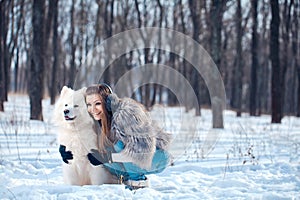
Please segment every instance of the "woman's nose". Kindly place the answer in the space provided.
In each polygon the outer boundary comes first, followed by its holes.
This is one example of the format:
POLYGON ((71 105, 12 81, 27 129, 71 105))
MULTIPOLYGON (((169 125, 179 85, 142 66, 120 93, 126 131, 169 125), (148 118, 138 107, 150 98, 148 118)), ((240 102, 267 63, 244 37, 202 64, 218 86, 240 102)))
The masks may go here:
POLYGON ((95 105, 92 105, 92 111, 93 113, 97 110, 95 105))

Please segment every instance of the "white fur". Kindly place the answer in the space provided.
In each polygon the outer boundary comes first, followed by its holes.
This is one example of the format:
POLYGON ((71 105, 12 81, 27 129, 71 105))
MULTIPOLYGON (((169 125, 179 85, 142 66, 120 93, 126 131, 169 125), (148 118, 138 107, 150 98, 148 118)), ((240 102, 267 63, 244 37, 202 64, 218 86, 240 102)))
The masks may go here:
POLYGON ((87 112, 84 96, 85 88, 75 91, 65 86, 64 86, 61 92, 60 97, 55 106, 54 112, 53 121, 57 126, 58 142, 60 144, 66 146, 66 151, 71 151, 73 155, 73 159, 69 160, 69 164, 63 163, 63 175, 65 184, 78 185, 87 185, 89 184, 96 185, 108 183, 116 183, 118 182, 117 178, 109 173, 102 165, 98 166, 94 166, 88 161, 87 155, 91 149, 98 149, 98 138, 94 127, 94 121, 87 112), (68 110, 68 114, 64 114, 64 110, 68 110), (66 120, 68 117, 76 119, 70 120, 66 120))

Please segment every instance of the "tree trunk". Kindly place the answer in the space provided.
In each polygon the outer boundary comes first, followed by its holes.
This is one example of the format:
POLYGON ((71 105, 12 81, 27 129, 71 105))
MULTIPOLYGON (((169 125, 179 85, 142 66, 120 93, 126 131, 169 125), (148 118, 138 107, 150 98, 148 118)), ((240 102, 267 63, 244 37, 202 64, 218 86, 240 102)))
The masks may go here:
POLYGON ((11 75, 10 76, 11 68, 11 63, 13 56, 15 52, 15 48, 19 45, 18 44, 19 31, 21 27, 21 23, 23 20, 23 16, 24 0, 22 0, 19 4, 20 8, 19 9, 19 14, 17 18, 15 15, 14 9, 17 7, 14 0, 10 0, 12 1, 3 1, 6 2, 6 14, 5 12, 6 18, 6 31, 10 31, 9 40, 5 41, 4 50, 5 66, 5 98, 7 101, 7 95, 10 87, 11 75), (12 24, 16 24, 16 28, 14 25, 12 24))
POLYGON ((299 38, 298 34, 299 26, 299 15, 298 15, 300 10, 299 3, 299 1, 295 1, 294 4, 293 20, 292 31, 292 48, 293 56, 295 61, 294 62, 295 68, 297 71, 298 88, 297 91, 297 109, 296 113, 297 117, 300 117, 300 67, 299 63, 298 50, 299 38))
MULTIPOLYGON (((172 106, 176 105, 177 101, 177 99, 175 95, 172 91, 168 89, 168 104, 172 106)), ((172 66, 172 68, 176 69, 176 54, 172 52, 169 52, 169 62, 168 60, 169 66, 172 66)), ((174 5, 173 12, 173 30, 176 30, 176 27, 178 23, 178 20, 176 12, 177 3, 175 7, 174 5)), ((176 84, 174 83, 178 80, 174 80, 174 77, 172 77, 169 75, 168 74, 169 83, 176 84)), ((171 49, 174 49, 174 44, 171 44, 171 49)), ((174 36, 173 34, 169 37, 174 38, 174 36)))
POLYGON ((236 60, 233 71, 234 71, 233 75, 232 100, 232 105, 233 107, 236 111, 237 116, 240 117, 242 112, 241 108, 242 92, 242 87, 243 67, 242 46, 242 15, 241 0, 237 0, 236 19, 235 18, 236 26, 237 37, 236 40, 236 60))
POLYGON ((220 69, 221 62, 221 58, 222 38, 222 22, 223 18, 224 8, 226 4, 226 0, 222 1, 223 0, 212 0, 212 3, 210 11, 210 25, 209 25, 211 33, 210 42, 211 50, 211 54, 212 58, 219 69, 220 69))
MULTIPOLYGON (((187 34, 186 24, 184 20, 184 16, 185 16, 183 8, 184 6, 182 0, 179 0, 180 14, 182 30, 183 34, 187 34)), ((188 65, 191 65, 185 60, 187 59, 184 59, 179 70, 182 75, 188 79, 190 77, 188 77, 189 75, 187 71, 188 65)), ((185 110, 188 111, 189 111, 191 105, 188 105, 188 98, 187 91, 181 91, 184 92, 185 110)), ((187 48, 187 44, 185 42, 183 48, 185 49, 187 48)), ((188 52, 184 52, 184 56, 182 57, 186 57, 188 52)))
POLYGON ((97 6, 96 25, 95 23, 95 35, 93 43, 94 47, 96 47, 99 43, 100 45, 101 37, 101 26, 100 28, 101 22, 100 24, 101 20, 102 15, 101 17, 102 10, 100 9, 102 9, 103 1, 101 0, 96 0, 97 6))
MULTIPOLYGON (((161 103, 162 92, 161 89, 162 88, 161 85, 155 84, 153 84, 153 93, 151 98, 151 102, 150 106, 152 106, 154 105, 156 101, 156 97, 159 96, 159 103, 161 103)), ((159 10, 159 28, 162 28, 162 25, 164 13, 164 8, 161 3, 160 0, 156 0, 159 10)), ((161 62, 162 52, 160 48, 159 48, 157 52, 157 64, 160 64, 161 62)), ((158 41, 159 39, 159 44, 161 44, 161 34, 159 34, 158 41)), ((160 75, 158 71, 155 76, 159 77, 160 75)))
MULTIPOLYGON (((113 16, 114 10, 114 0, 107 0, 106 4, 105 5, 104 21, 105 39, 107 39, 111 37, 113 32, 114 14, 113 16)), ((103 76, 103 82, 108 83, 106 84, 111 84, 112 82, 111 72, 110 68, 112 68, 112 65, 108 67, 107 68, 109 60, 106 58, 111 56, 112 55, 107 55, 109 56, 105 56, 105 67, 107 67, 103 76)), ((110 52, 110 49, 108 49, 107 52, 110 52)))
POLYGON ((16 93, 18 90, 18 82, 19 66, 19 48, 17 48, 16 51, 15 65, 14 74, 14 92, 16 93))
POLYGON ((5 6, 6 2, 4 1, 0 1, 0 110, 1 112, 4 111, 5 92, 5 69, 6 65, 5 64, 5 60, 4 51, 6 43, 6 34, 7 36, 6 27, 6 23, 5 6))
POLYGON ((45 3, 44 1, 34 0, 33 3, 32 24, 33 26, 33 41, 32 45, 33 45, 31 61, 30 76, 29 86, 30 108, 30 119, 39 120, 43 121, 42 108, 43 89, 44 71, 44 56, 45 51, 44 50, 44 23, 45 3))
POLYGON ((17 46, 17 48, 16 53, 14 75, 14 91, 17 92, 18 90, 18 85, 19 79, 18 81, 19 73, 19 58, 20 48, 18 45, 18 41, 19 35, 22 35, 18 32, 24 27, 25 22, 24 17, 24 0, 22 0, 19 5, 20 5, 19 14, 17 21, 17 28, 13 38, 10 39, 12 39, 11 42, 12 45, 10 55, 10 60, 11 60, 14 54, 14 51, 17 46))
POLYGON ((71 19, 70 22, 70 36, 69 38, 71 50, 71 55, 70 66, 69 77, 68 86, 72 88, 75 82, 76 70, 75 56, 76 50, 76 44, 74 43, 75 27, 75 16, 74 16, 76 0, 72 0, 72 6, 70 12, 71 19))
MULTIPOLYGON (((209 25, 211 32, 210 42, 211 50, 211 54, 212 58, 216 65, 219 69, 221 72, 221 62, 222 36, 222 28, 223 18, 224 8, 226 4, 226 0, 223 1, 219 0, 213 0, 212 3, 210 10, 210 25, 209 25)), ((223 123, 223 119, 222 106, 218 99, 211 99, 213 112, 213 128, 222 128, 224 127, 223 123)))
MULTIPOLYGON (((282 97, 281 101, 282 109, 281 115, 282 114, 281 118, 283 117, 285 110, 284 101, 285 103, 286 90, 287 92, 285 85, 286 87, 285 79, 286 81, 286 73, 288 69, 289 63, 288 64, 289 58, 289 51, 288 53, 289 46, 290 28, 291 8, 293 2, 292 0, 290 4, 288 4, 288 0, 285 0, 284 4, 283 15, 283 24, 282 22, 283 28, 282 34, 283 44, 282 60, 281 71, 281 78, 280 80, 282 97)), ((289 88, 287 89, 292 89, 290 88, 289 88)))
POLYGON ((56 80, 57 82, 56 76, 56 72, 58 68, 58 60, 59 56, 58 47, 58 0, 50 0, 53 1, 53 40, 52 39, 53 45, 53 57, 52 76, 51 83, 50 98, 51 104, 52 106, 55 102, 55 98, 57 93, 57 85, 56 80))
POLYGON ((48 0, 48 4, 45 10, 45 11, 47 14, 47 16, 45 16, 45 21, 46 25, 44 26, 45 28, 45 39, 44 43, 45 55, 44 59, 45 69, 44 73, 46 74, 50 74, 47 76, 45 76, 44 85, 45 83, 45 89, 44 93, 46 94, 50 94, 50 98, 51 96, 52 84, 51 80, 52 80, 51 74, 52 75, 51 71, 53 62, 52 59, 52 53, 51 49, 52 47, 50 43, 53 40, 50 40, 50 36, 52 31, 53 15, 54 5, 54 1, 50 0, 48 0))
POLYGON ((271 88, 272 96, 272 101, 271 105, 272 109, 272 118, 271 122, 274 123, 281 123, 282 115, 282 105, 281 103, 282 97, 280 79, 280 75, 281 69, 280 71, 279 48, 279 30, 280 22, 279 9, 279 5, 278 0, 272 0, 271 3, 271 10, 272 16, 271 20, 270 45, 270 55, 272 66, 272 81, 271 85, 272 89, 271 88))
MULTIPOLYGON (((1 1, 0 2, 0 54, 1 52, 0 61, 0 73, 1 71, 0 78, 0 111, 4 111, 4 101, 7 101, 8 88, 10 76, 9 72, 10 70, 10 60, 11 58, 9 50, 10 50, 10 44, 14 41, 13 38, 10 38, 11 40, 8 45, 7 42, 9 26, 9 13, 11 1, 5 0, 1 1)), ((12 33, 10 37, 13 37, 12 33)))
MULTIPOLYGON (((199 38, 201 30, 200 31, 201 25, 201 14, 200 1, 197 1, 189 0, 189 7, 191 14, 193 26, 193 39, 199 43, 200 43, 200 38, 199 38)), ((200 116, 201 115, 200 104, 200 90, 199 86, 200 82, 198 77, 199 77, 197 70, 193 67, 192 72, 193 70, 192 77, 192 86, 194 90, 196 95, 199 108, 199 109, 196 110, 196 116, 200 116)), ((195 60, 198 55, 196 54, 199 53, 194 50, 193 50, 193 56, 195 60)))
POLYGON ((261 16, 262 14, 262 26, 261 31, 259 35, 261 39, 259 39, 258 46, 260 58, 259 65, 260 66, 257 73, 260 76, 257 76, 258 81, 257 86, 257 103, 258 115, 260 115, 264 113, 270 112, 268 100, 270 96, 270 91, 268 87, 270 80, 270 74, 271 74, 268 67, 269 60, 268 53, 268 45, 266 45, 268 41, 267 30, 268 17, 267 17, 269 13, 267 7, 268 9, 268 2, 263 1, 261 6, 260 6, 262 11, 261 16))
POLYGON ((252 28, 252 43, 251 47, 252 59, 251 76, 250 91, 250 100, 249 104, 250 108, 250 116, 256 116, 257 114, 257 77, 258 57, 258 53, 257 55, 258 47, 257 20, 257 11, 258 1, 256 0, 251 0, 252 16, 253 21, 252 28))

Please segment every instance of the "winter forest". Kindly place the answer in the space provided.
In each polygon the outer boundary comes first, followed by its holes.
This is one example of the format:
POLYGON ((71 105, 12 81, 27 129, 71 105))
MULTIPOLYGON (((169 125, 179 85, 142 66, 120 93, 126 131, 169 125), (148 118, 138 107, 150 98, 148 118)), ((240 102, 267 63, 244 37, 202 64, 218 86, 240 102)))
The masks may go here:
MULTIPOLYGON (((155 27, 172 29, 187 35, 200 44, 210 55, 220 72, 226 91, 226 108, 234 110, 239 117, 243 111, 253 116, 258 116, 262 114, 271 114, 273 123, 280 123, 283 116, 288 115, 300 116, 300 91, 299 82, 300 78, 299 43, 299 14, 300 8, 298 0, 275 0, 227 1, 185 0, 167 1, 157 0, 153 1, 141 0, 92 0, 88 1, 78 0, 63 1, 55 0, 44 1, 32 0, 1 0, 0 5, 1 40, 0 57, 1 74, 0 79, 0 111, 4 110, 3 104, 7 99, 8 93, 24 93, 30 95, 31 107, 31 119, 42 120, 41 107, 41 100, 46 97, 50 97, 52 105, 63 85, 73 86, 78 71, 90 51, 106 39, 127 30, 144 27, 155 27)), ((210 107, 210 100, 206 86, 200 74, 195 72, 191 64, 174 53, 156 49, 134 50, 114 60, 107 69, 100 81, 105 82, 113 86, 121 75, 136 66, 151 63, 165 64, 180 72, 189 82, 192 86, 202 107, 210 107)), ((147 84, 140 87, 132 96, 140 97, 140 101, 149 108, 155 103, 164 103, 171 106, 178 104, 175 95, 167 88, 157 84, 147 84)), ((165 78, 177 83, 171 77, 165 78)))
MULTIPOLYGON (((0 199, 149 199, 289 199, 299 199, 300 183, 300 32, 300 0, 0 0, 0 199), (63 86, 76 90, 96 83, 108 83, 119 97, 130 97, 143 104, 153 119, 163 130, 172 134, 172 141, 168 149, 171 161, 161 173, 146 174, 151 186, 131 191, 120 180, 120 184, 68 185, 64 180, 63 167, 67 165, 62 158, 59 137, 62 132, 53 121, 67 121, 54 119, 56 113, 64 115, 67 103, 62 103, 63 111, 55 112, 63 86)), ((78 117, 71 141, 76 137, 81 143, 86 142, 77 134, 83 132, 88 137, 86 129, 82 130, 77 123, 88 125, 78 117)), ((85 112, 87 104, 82 98, 83 107, 85 112)), ((76 149, 90 149, 76 145, 76 149)), ((80 107, 72 101, 72 107, 80 107)), ((85 153, 81 158, 87 160, 85 153)))

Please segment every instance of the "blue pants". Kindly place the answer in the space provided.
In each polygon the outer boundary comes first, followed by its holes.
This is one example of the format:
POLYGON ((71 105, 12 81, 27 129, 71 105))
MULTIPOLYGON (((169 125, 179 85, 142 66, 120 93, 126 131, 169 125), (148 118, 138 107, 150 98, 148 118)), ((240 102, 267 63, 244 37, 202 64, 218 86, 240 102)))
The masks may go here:
MULTIPOLYGON (((110 172, 111 173, 119 177, 123 176, 124 181, 125 180, 144 180, 146 179, 145 175, 150 174, 158 173, 163 171, 167 166, 169 161, 169 155, 166 151, 157 148, 153 157, 152 162, 151 168, 147 170, 143 169, 136 165, 130 162, 122 163, 117 162, 111 163, 105 163, 104 165, 110 172)), ((114 145, 114 149, 117 153, 124 149, 124 144, 120 141, 119 141, 114 145)))

